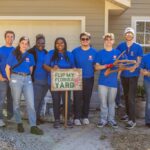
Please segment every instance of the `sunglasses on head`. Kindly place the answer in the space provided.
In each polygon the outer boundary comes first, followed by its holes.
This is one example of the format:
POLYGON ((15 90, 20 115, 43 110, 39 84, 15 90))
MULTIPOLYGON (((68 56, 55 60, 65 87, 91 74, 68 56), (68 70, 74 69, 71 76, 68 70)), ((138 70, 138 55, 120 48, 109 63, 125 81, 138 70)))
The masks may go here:
POLYGON ((89 41, 89 38, 81 38, 81 41, 89 41))

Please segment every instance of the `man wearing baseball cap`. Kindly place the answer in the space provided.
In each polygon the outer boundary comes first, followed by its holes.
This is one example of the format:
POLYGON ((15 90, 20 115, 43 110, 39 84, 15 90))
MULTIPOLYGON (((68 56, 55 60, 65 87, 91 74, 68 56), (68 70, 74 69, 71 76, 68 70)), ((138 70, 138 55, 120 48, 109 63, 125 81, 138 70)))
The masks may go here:
POLYGON ((128 66, 131 69, 123 71, 121 74, 121 80, 123 87, 125 101, 126 107, 126 115, 121 120, 128 121, 126 127, 127 129, 131 129, 135 127, 136 126, 135 117, 135 101, 137 86, 139 74, 140 72, 139 65, 141 61, 142 55, 143 57, 143 52, 142 48, 139 44, 134 42, 134 37, 135 33, 133 28, 129 27, 127 27, 124 32, 125 41, 120 43, 116 48, 122 52, 125 51, 125 57, 129 60, 136 60, 136 64, 128 66))

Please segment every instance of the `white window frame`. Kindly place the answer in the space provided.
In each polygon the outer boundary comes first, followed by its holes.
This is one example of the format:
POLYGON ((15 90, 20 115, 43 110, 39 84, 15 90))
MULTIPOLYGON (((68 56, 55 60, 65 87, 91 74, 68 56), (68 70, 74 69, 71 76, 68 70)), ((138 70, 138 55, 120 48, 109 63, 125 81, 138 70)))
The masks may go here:
MULTIPOLYGON (((132 16, 132 21, 131 25, 132 27, 135 31, 135 38, 134 36, 135 39, 134 40, 136 41, 136 23, 142 21, 140 22, 144 22, 149 21, 150 23, 150 17, 148 16, 132 16)), ((150 47, 150 44, 141 44, 141 46, 146 47, 150 47)), ((144 40, 145 40, 145 39, 144 38, 144 40)))

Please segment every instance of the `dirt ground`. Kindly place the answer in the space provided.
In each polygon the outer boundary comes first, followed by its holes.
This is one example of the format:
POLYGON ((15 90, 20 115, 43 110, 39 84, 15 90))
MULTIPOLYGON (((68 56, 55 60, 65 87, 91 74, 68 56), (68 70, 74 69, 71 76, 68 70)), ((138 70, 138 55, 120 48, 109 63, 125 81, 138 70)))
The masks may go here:
POLYGON ((117 129, 112 129, 111 127, 107 126, 101 129, 96 127, 98 121, 99 115, 99 111, 90 111, 90 118, 91 124, 87 126, 75 127, 72 129, 68 129, 70 128, 65 129, 62 124, 62 128, 58 129, 54 129, 52 123, 47 123, 39 126, 44 130, 45 134, 42 136, 36 136, 29 133, 30 129, 26 121, 24 121, 25 133, 20 134, 16 132, 16 124, 12 121, 7 122, 7 128, 0 128, 0 150, 150 150, 150 129, 144 126, 144 119, 137 119, 137 127, 131 130, 124 129, 125 123, 119 120, 120 117, 117 117, 119 128, 117 129))

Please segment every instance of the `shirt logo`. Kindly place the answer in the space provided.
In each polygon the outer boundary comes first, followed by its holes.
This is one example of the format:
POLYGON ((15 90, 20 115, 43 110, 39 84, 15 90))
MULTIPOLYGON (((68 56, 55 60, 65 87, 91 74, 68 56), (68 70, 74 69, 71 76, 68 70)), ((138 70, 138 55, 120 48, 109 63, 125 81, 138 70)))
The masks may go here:
POLYGON ((113 57, 113 60, 116 60, 117 56, 115 54, 113 57))
POLYGON ((30 62, 30 59, 28 58, 26 58, 26 62, 30 62))
POLYGON ((89 60, 93 60, 93 58, 91 54, 88 59, 89 60))

